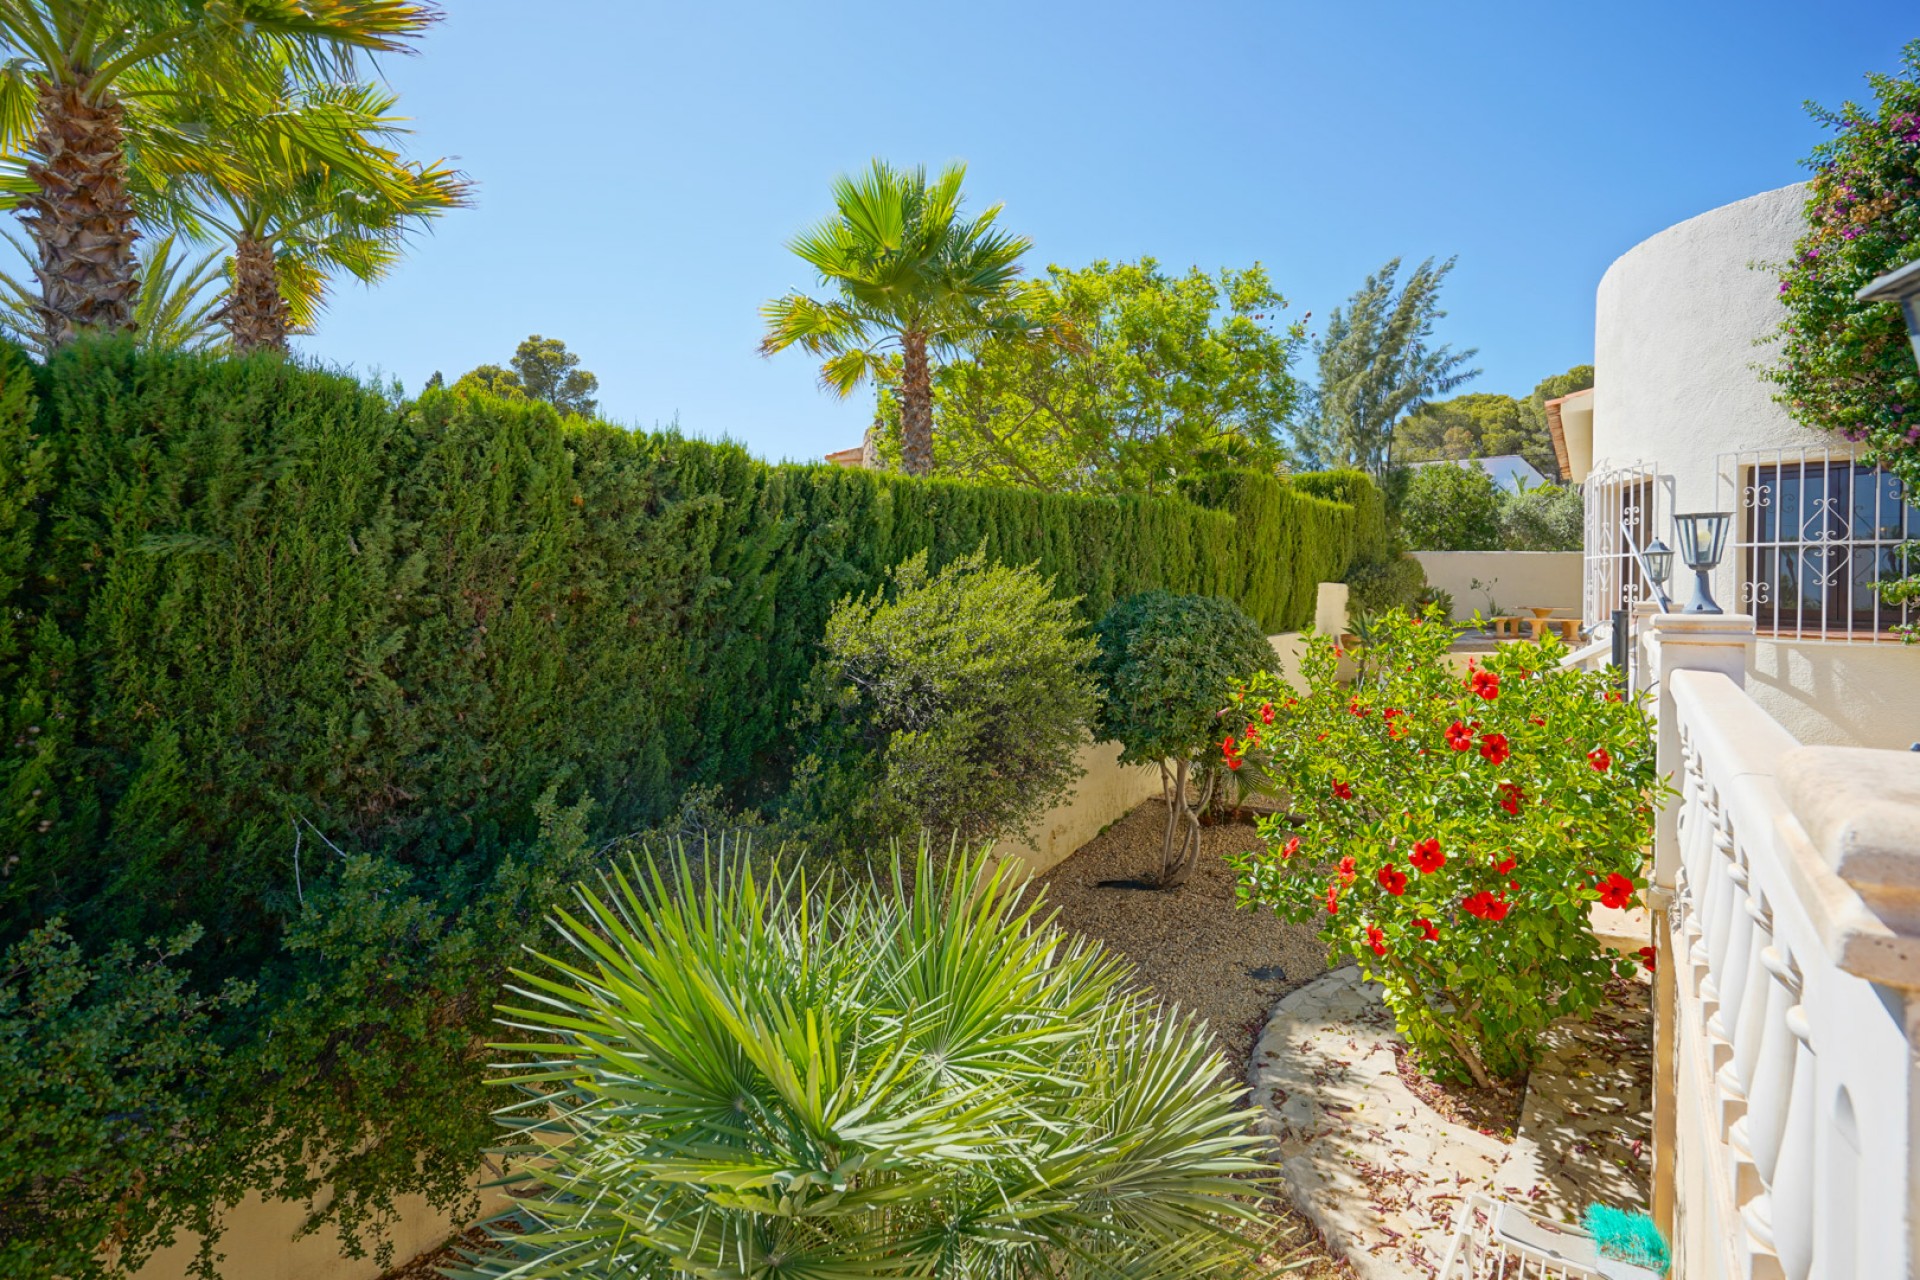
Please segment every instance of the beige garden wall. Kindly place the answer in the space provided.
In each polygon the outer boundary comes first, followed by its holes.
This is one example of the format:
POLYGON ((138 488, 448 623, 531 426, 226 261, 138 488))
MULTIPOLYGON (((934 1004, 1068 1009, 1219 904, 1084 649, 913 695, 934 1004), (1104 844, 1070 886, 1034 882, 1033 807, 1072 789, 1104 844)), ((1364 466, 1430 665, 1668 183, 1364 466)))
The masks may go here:
POLYGON ((1451 593, 1454 617, 1458 622, 1470 619, 1476 611, 1487 612, 1489 594, 1502 612, 1518 615, 1530 607, 1552 607, 1570 616, 1579 616, 1582 602, 1583 555, 1579 552, 1472 551, 1468 552, 1413 552, 1425 571, 1429 584, 1451 593), (1472 587, 1476 579, 1483 584, 1482 590, 1472 587))

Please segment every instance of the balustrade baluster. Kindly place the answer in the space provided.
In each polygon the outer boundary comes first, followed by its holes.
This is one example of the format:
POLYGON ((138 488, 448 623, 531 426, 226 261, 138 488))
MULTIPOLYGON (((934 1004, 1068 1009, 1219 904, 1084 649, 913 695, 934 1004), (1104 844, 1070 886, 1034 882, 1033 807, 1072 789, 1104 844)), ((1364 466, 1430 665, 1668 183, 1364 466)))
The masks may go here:
POLYGON ((1710 869, 1708 879, 1708 900, 1704 905, 1703 936, 1692 948, 1696 961, 1705 965, 1705 974, 1698 986, 1703 1003, 1713 1006, 1702 1010, 1711 1017, 1721 1000, 1720 980, 1726 957, 1726 948, 1735 901, 1735 888, 1730 876, 1734 847, 1730 819, 1717 792, 1710 792, 1708 816, 1710 869))
POLYGON ((1735 863, 1728 872, 1734 887, 1734 905, 1727 932, 1728 939, 1720 970, 1718 1007, 1707 1021, 1707 1030, 1714 1043, 1717 1078, 1722 1094, 1722 1129, 1723 1135, 1745 1105, 1745 1086, 1735 1073, 1733 1061, 1735 1040, 1744 1011, 1743 998, 1753 975, 1752 937, 1754 926, 1753 899, 1749 890, 1750 871, 1736 842, 1735 863))
POLYGON ((1763 895, 1750 880, 1746 913, 1749 918, 1748 944, 1744 966, 1749 978, 1742 986, 1741 1005, 1734 1022, 1733 1081, 1743 1099, 1751 1093, 1761 1043, 1766 1004, 1771 983, 1766 976, 1763 955, 1773 946, 1772 913, 1763 895))
POLYGON ((1795 1063, 1800 1040, 1788 1026, 1787 1014, 1798 1002, 1801 981, 1790 960, 1775 947, 1767 947, 1761 958, 1771 980, 1765 983, 1767 998, 1760 1029, 1760 1044, 1745 1113, 1731 1130, 1732 1174, 1736 1180, 1736 1195, 1747 1199, 1742 1213, 1750 1235, 1749 1248, 1756 1258, 1777 1257, 1771 1195, 1774 1186, 1794 1088, 1795 1063), (1750 1161, 1758 1187, 1740 1187, 1740 1161, 1750 1161))
POLYGON ((1803 1008, 1797 1004, 1787 1011, 1784 1021, 1793 1038, 1794 1065, 1786 1119, 1771 1187, 1764 1197, 1753 1202, 1744 1215, 1751 1231, 1757 1218, 1764 1223, 1787 1280, 1806 1280, 1811 1270, 1815 1232, 1815 1074, 1810 1029, 1803 1008))

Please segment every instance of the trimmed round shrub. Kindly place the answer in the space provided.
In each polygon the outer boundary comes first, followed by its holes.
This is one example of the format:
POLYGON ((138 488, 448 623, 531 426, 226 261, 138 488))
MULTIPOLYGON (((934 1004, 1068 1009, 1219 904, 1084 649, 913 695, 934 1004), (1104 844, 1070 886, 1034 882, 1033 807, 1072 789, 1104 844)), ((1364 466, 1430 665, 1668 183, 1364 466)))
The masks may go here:
POLYGON ((1051 582, 1032 568, 992 564, 979 551, 930 574, 924 552, 895 567, 888 590, 841 601, 826 623, 816 698, 834 724, 842 751, 826 767, 838 809, 865 817, 867 838, 930 833, 940 844, 953 837, 969 844, 1027 832, 1038 817, 1065 797, 1082 772, 1076 760, 1095 712, 1097 697, 1087 666, 1096 648, 1075 617, 1075 600, 1055 598, 1051 582))
POLYGON ((753 876, 748 859, 722 852, 700 875, 636 864, 578 895, 578 909, 555 918, 561 951, 515 985, 503 1016, 532 1041, 498 1046, 520 1059, 508 1068, 525 1100, 499 1113, 507 1127, 527 1135, 522 1234, 500 1233, 497 1253, 470 1258, 471 1274, 486 1277, 1123 1275, 1148 1279, 1249 1273, 1258 1251, 1236 1233, 1265 1165, 1205 1027, 1163 1013, 1133 985, 1130 967, 1095 944, 1060 931, 1004 868, 989 874, 980 852, 934 864, 925 851, 883 885, 753 876))
POLYGON ((1273 663, 1273 648, 1255 623, 1233 602, 1211 596, 1186 596, 1155 590, 1120 600, 1099 623, 1095 668, 1103 699, 1095 730, 1099 739, 1121 743, 1123 764, 1159 764, 1168 814, 1159 880, 1161 887, 1177 887, 1189 877, 1200 856, 1201 832, 1191 784, 1199 763, 1198 810, 1207 808, 1222 771, 1219 763, 1206 763, 1218 738, 1218 715, 1236 686, 1273 663))
POLYGON ((1447 658, 1457 629, 1440 620, 1395 613, 1376 620, 1371 643, 1353 651, 1359 670, 1351 686, 1339 683, 1333 642, 1316 636, 1303 663, 1301 687, 1263 676, 1240 692, 1224 746, 1244 783, 1285 800, 1286 812, 1261 822, 1267 849, 1238 859, 1244 893, 1296 922, 1317 921, 1332 950, 1352 956, 1381 987, 1404 1035, 1437 1074, 1470 1076, 1479 1085, 1526 1069, 1539 1033, 1558 1016, 1589 1012, 1603 999, 1606 981, 1637 963, 1604 950, 1588 922, 1591 905, 1630 906, 1644 888, 1643 862, 1659 797, 1652 717, 1614 688, 1610 674, 1560 668, 1561 644, 1509 643, 1462 673, 1447 658))

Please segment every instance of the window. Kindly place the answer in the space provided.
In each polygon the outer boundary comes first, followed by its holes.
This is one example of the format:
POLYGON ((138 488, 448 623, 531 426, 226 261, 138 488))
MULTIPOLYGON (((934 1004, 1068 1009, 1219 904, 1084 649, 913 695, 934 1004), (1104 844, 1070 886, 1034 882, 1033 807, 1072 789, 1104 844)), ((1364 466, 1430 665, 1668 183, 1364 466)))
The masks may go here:
POLYGON ((1795 456, 1752 461, 1738 467, 1742 480, 1738 518, 1740 607, 1753 613, 1759 630, 1779 635, 1872 639, 1911 619, 1908 610, 1883 602, 1873 585, 1904 576, 1900 543, 1920 537, 1920 510, 1897 477, 1846 458, 1795 456))

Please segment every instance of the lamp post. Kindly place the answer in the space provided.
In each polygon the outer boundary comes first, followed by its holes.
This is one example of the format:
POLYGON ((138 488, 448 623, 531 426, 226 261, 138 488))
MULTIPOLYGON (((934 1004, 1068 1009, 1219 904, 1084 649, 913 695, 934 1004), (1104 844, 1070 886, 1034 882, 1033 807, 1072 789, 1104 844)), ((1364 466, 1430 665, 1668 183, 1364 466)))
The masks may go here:
POLYGON ((1657 538, 1642 553, 1647 574, 1657 597, 1665 599, 1664 587, 1669 580, 1674 553, 1661 539, 1657 538))
POLYGON ((1682 612, 1702 614, 1720 614, 1724 611, 1712 598, 1709 580, 1709 572, 1717 566, 1723 555, 1731 513, 1723 512, 1675 514, 1673 518, 1681 557, 1686 566, 1696 573, 1694 598, 1682 612))
POLYGON ((1878 277, 1857 292, 1856 297, 1858 301, 1889 301, 1898 303, 1902 309, 1910 342, 1913 347, 1916 361, 1920 363, 1920 259, 1878 277))

